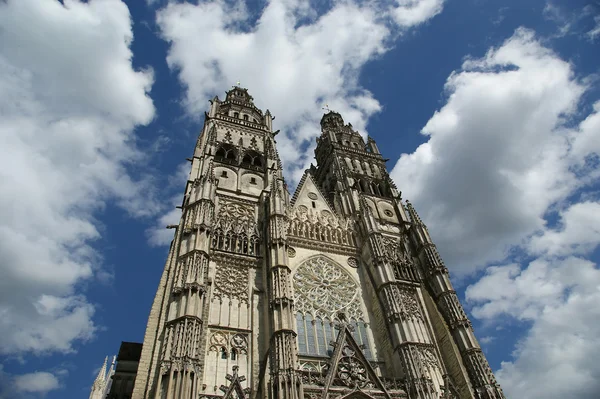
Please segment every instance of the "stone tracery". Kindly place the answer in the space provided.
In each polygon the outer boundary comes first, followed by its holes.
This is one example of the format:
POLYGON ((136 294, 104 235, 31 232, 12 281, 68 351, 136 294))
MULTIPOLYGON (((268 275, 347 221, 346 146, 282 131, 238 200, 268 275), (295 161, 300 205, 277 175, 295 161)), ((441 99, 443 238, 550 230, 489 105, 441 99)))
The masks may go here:
POLYGON ((332 355, 330 341, 335 340, 339 313, 344 313, 350 321, 354 328, 354 336, 357 342, 364 347, 366 356, 371 357, 370 343, 367 330, 368 329, 362 309, 362 302, 358 292, 360 292, 358 285, 346 270, 326 257, 320 256, 305 261, 294 274, 293 281, 296 300, 299 354, 332 355))

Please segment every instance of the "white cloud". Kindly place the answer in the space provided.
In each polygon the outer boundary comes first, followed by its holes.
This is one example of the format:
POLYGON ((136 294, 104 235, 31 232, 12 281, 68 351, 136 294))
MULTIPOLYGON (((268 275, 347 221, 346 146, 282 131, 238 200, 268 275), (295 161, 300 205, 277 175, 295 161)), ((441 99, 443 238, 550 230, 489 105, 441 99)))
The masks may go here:
POLYGON ((153 79, 151 71, 134 71, 129 46, 133 38, 129 10, 119 0, 65 1, 14 0, 0 3, 0 121, 0 275, 0 354, 20 354, 28 352, 72 351, 74 341, 92 338, 96 328, 92 320, 95 308, 87 300, 79 287, 81 282, 102 274, 101 259, 91 246, 91 242, 100 236, 94 215, 109 200, 115 201, 134 215, 148 215, 158 211, 144 182, 132 180, 127 171, 127 163, 141 159, 133 140, 132 131, 136 125, 149 123, 154 115, 154 107, 148 95, 153 79), (146 189, 144 197, 137 194, 146 189))
POLYGON ((360 5, 351 1, 335 2, 332 8, 319 16, 307 1, 273 0, 268 3, 254 26, 248 27, 248 15, 242 4, 214 1, 197 4, 170 4, 158 12, 157 21, 163 36, 170 44, 168 59, 169 67, 179 70, 179 77, 186 87, 185 103, 190 115, 201 115, 206 109, 208 99, 240 80, 257 100, 258 107, 269 105, 276 118, 276 126, 284 132, 278 137, 278 148, 289 175, 297 176, 310 162, 312 155, 296 151, 302 144, 307 145, 319 134, 318 120, 324 103, 338 111, 359 130, 364 132, 368 117, 380 109, 379 103, 357 83, 358 73, 363 65, 386 51, 386 42, 398 26, 386 24, 382 16, 393 13, 404 21, 401 26, 408 27, 423 22, 441 11, 442 0, 401 1, 395 4, 372 2, 360 5))
POLYGON ((572 206, 562 213, 562 218, 564 226, 562 231, 548 230, 544 231, 543 234, 533 237, 530 243, 530 252, 538 254, 542 253, 550 256, 562 256, 570 254, 586 254, 592 251, 597 246, 600 241, 600 203, 594 202, 583 202, 572 206))
POLYGON ((508 397, 539 398, 589 398, 600 392, 600 366, 591 360, 600 355, 600 311, 597 304, 600 299, 600 271, 593 262, 574 257, 563 259, 537 259, 521 270, 517 265, 490 268, 482 279, 467 289, 467 300, 475 302, 473 316, 493 323, 498 316, 505 315, 521 320, 532 322, 532 327, 518 344, 513 354, 514 361, 504 361, 496 374, 508 397))
POLYGON ((153 246, 161 246, 170 244, 174 237, 174 229, 168 229, 165 227, 172 225, 178 225, 182 214, 181 209, 175 207, 181 205, 181 195, 176 195, 171 201, 173 208, 159 217, 155 226, 149 228, 146 232, 149 244, 153 246))
POLYGON ((454 72, 446 82, 447 101, 432 117, 421 132, 429 139, 412 154, 403 154, 392 172, 394 179, 403 183, 402 190, 420 211, 451 270, 464 276, 487 264, 493 264, 480 279, 466 289, 466 299, 473 306, 471 314, 488 328, 496 326, 498 331, 507 317, 532 326, 518 343, 510 361, 504 361, 496 374, 508 398, 590 398, 600 393, 600 367, 592 360, 600 354, 600 313, 596 305, 600 299, 600 270, 595 263, 582 257, 591 254, 600 242, 599 222, 600 208, 593 190, 600 174, 595 160, 599 156, 600 102, 594 105, 592 113, 578 123, 574 118, 581 116, 580 103, 588 84, 574 76, 573 66, 542 45, 528 29, 518 29, 513 36, 481 58, 465 60, 461 70, 454 72), (516 248, 532 261, 522 264, 508 251, 516 248), (556 212, 560 218, 557 226, 550 226, 545 219, 549 212, 556 212))
POLYGON ((594 17, 595 27, 587 33, 589 37, 593 40, 600 36, 600 15, 596 16, 594 17))
MULTIPOLYGON (((369 117, 381 109, 379 102, 358 84, 359 71, 365 63, 385 53, 388 43, 397 32, 422 23, 441 12, 443 0, 409 0, 364 2, 356 1, 333 2, 333 7, 319 14, 312 3, 304 0, 273 0, 268 2, 254 25, 250 26, 249 15, 243 2, 229 2, 217 0, 196 4, 169 4, 157 13, 157 21, 164 39, 170 43, 167 60, 171 69, 179 71, 179 78, 186 88, 184 103, 189 115, 197 117, 207 109, 207 100, 227 88, 239 80, 256 99, 256 105, 264 111, 267 104, 276 118, 275 127, 283 132, 277 136, 278 150, 293 187, 298 182, 304 170, 313 159, 314 139, 320 133, 319 120, 324 104, 337 111, 361 133, 366 133, 366 124, 369 117), (396 23, 390 24, 388 16, 392 16, 396 23)), ((174 221, 177 212, 171 211, 159 221, 160 230, 148 230, 150 242, 154 245, 170 242, 173 233, 164 231, 164 221, 174 221)))
POLYGON ((58 389, 60 386, 59 380, 52 374, 48 372, 33 372, 15 377, 14 382, 16 390, 22 392, 44 394, 50 391, 58 389))
POLYGON ((454 272, 465 275, 488 262, 503 259, 508 248, 545 226, 544 215, 550 205, 566 197, 579 183, 570 167, 582 154, 569 153, 569 142, 586 135, 559 128, 573 114, 586 87, 575 78, 571 66, 537 41, 531 31, 519 29, 501 47, 492 49, 482 59, 470 59, 464 62, 462 70, 453 73, 446 82, 447 102, 428 122, 421 132, 430 139, 411 154, 403 154, 391 173, 396 181, 403 182, 401 190, 416 206, 430 227, 443 256, 454 272), (456 241, 470 244, 456 245, 456 241))
POLYGON ((396 22, 401 26, 408 27, 420 24, 430 19, 442 11, 442 1, 438 0, 396 0, 397 6, 392 12, 392 14, 396 22))

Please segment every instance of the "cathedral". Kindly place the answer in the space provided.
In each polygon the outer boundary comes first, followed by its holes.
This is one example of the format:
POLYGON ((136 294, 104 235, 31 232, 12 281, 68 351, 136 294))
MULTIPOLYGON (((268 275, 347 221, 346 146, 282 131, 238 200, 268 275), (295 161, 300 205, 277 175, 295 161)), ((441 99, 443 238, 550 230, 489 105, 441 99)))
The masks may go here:
POLYGON ((373 138, 364 139, 338 112, 324 113, 315 153, 316 164, 307 169, 292 196, 288 190, 277 148, 272 113, 258 110, 246 88, 234 86, 223 99, 213 98, 190 162, 191 169, 183 197, 181 221, 173 227, 174 237, 152 306, 142 346, 127 395, 108 394, 108 398, 159 399, 233 398, 288 399, 347 398, 468 399, 499 399, 505 397, 479 345, 470 322, 452 286, 448 272, 428 232, 411 203, 404 201, 386 169, 386 162, 373 138))

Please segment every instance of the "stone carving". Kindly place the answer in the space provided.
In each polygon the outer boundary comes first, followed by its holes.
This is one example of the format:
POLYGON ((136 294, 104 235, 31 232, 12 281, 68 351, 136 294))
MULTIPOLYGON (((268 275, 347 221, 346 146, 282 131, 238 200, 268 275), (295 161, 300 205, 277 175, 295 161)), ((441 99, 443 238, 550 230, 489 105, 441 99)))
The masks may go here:
POLYGON ((162 352, 162 358, 166 360, 185 358, 194 359, 198 359, 200 355, 200 337, 202 329, 202 322, 199 318, 192 316, 186 316, 170 321, 166 326, 164 344, 162 352))
POLYGON ((354 349, 348 345, 345 345, 342 349, 342 355, 337 365, 336 376, 337 383, 352 388, 372 388, 375 386, 368 376, 367 366, 357 357, 354 349))
POLYGON ((256 151, 258 151, 259 150, 258 145, 256 138, 257 137, 252 137, 251 141, 250 142, 250 148, 256 151))
POLYGON ((307 195, 309 199, 313 200, 317 200, 318 198, 317 194, 313 192, 309 192, 307 195))
POLYGON ((349 257, 347 261, 349 266, 354 268, 358 268, 358 259, 354 257, 349 257))
POLYGON ((399 280, 420 281, 419 274, 413 264, 411 256, 405 248, 401 240, 394 238, 383 236, 380 242, 381 247, 385 261, 390 262, 392 265, 394 272, 394 277, 399 280))
POLYGON ((187 283, 196 283, 201 284, 204 282, 205 274, 208 268, 208 259, 204 254, 199 251, 194 251, 180 257, 177 262, 174 288, 182 288, 187 283))
POLYGON ((407 252, 405 251, 401 241, 395 238, 387 237, 382 237, 382 248, 385 257, 393 263, 411 263, 411 259, 407 252))
POLYGON ((421 310, 416 297, 416 294, 413 289, 401 288, 399 290, 401 305, 404 311, 405 317, 409 319, 416 319, 414 318, 422 319, 421 310))
POLYGON ((248 303, 248 269, 220 263, 216 269, 214 297, 221 299, 225 297, 232 299, 236 299, 242 302, 248 303))
POLYGON ((354 222, 350 219, 342 219, 328 212, 314 212, 303 205, 287 209, 287 214, 289 222, 288 231, 288 235, 297 237, 317 242, 324 242, 330 244, 334 244, 348 246, 353 246, 355 242, 354 222))
POLYGON ((258 255, 260 243, 260 236, 255 219, 255 204, 238 201, 234 201, 220 196, 219 207, 216 219, 212 245, 214 249, 254 256, 258 255))
POLYGON ((437 358, 432 348, 422 347, 419 351, 419 358, 423 367, 425 376, 430 379, 431 377, 430 369, 431 371, 439 369, 437 358))
POLYGON ((364 318, 361 310, 358 286, 351 276, 341 267, 325 257, 315 257, 303 263, 298 269, 293 278, 294 290, 296 294, 296 310, 305 313, 311 313, 314 317, 327 318, 334 320, 339 312, 344 311, 350 319, 359 320, 364 318))
POLYGON ((288 250, 288 257, 290 258, 294 258, 296 255, 296 251, 293 247, 289 247, 288 250))
POLYGON ((237 333, 226 331, 216 330, 212 330, 209 341, 210 344, 209 351, 220 352, 223 348, 228 354, 234 348, 238 354, 248 354, 248 338, 247 334, 241 333, 237 333))

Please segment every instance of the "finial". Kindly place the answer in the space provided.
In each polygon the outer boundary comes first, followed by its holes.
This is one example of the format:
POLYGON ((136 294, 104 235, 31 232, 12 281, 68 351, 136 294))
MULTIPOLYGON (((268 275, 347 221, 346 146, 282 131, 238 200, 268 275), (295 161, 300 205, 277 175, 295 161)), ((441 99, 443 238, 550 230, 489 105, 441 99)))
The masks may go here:
POLYGON ((236 88, 234 87, 240 87, 241 82, 239 80, 237 81, 235 86, 232 87, 236 88))
POLYGON ((328 112, 332 112, 331 111, 328 105, 328 104, 325 104, 323 108, 322 106, 322 109, 328 112))

